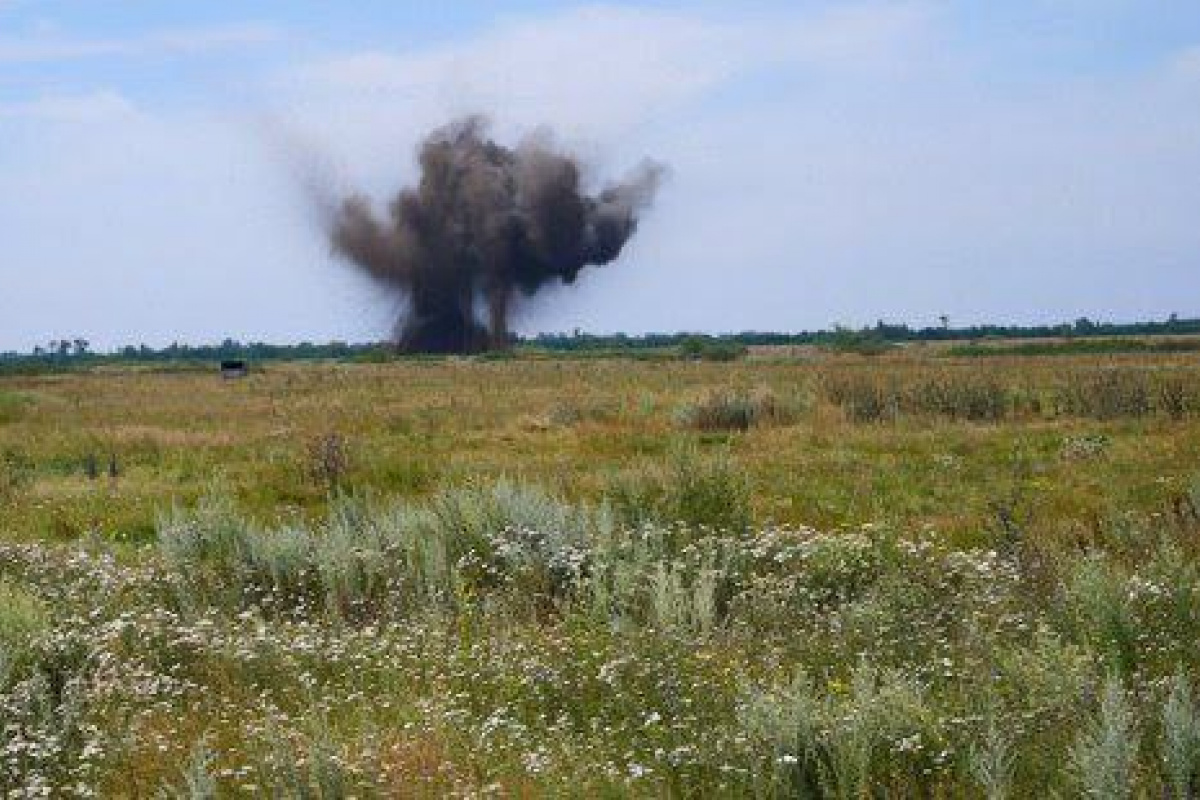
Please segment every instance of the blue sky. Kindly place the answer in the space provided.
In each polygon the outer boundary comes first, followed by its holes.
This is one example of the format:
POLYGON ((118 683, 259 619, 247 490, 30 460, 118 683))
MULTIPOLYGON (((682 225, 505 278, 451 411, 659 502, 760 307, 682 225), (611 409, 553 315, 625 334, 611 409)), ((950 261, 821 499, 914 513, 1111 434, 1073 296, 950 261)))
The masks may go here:
POLYGON ((1200 3, 1157 0, 1014 0, 1010 2, 668 2, 625 4, 516 3, 270 2, 242 4, 132 0, 0 0, 0 349, 23 349, 53 338, 83 336, 103 347, 145 341, 377 339, 388 334, 396 308, 330 255, 304 188, 313 176, 338 189, 363 188, 381 200, 414 176, 412 152, 424 131, 459 114, 481 111, 493 118, 496 136, 514 141, 543 123, 586 159, 597 182, 650 154, 670 164, 672 177, 622 260, 524 308, 516 321, 523 331, 586 329, 601 331, 791 329, 897 320, 929 325, 946 313, 956 322, 1200 316, 1200 3))

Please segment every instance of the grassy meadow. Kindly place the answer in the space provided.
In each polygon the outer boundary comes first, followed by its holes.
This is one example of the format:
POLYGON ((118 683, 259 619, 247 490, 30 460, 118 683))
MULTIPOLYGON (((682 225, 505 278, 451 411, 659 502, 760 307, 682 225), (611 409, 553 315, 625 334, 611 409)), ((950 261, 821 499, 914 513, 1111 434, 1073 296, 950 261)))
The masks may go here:
POLYGON ((519 356, 267 365, 229 382, 207 367, 117 367, 0 377, 0 796, 557 797, 1196 797, 1200 776, 1200 355, 1185 348, 1050 354, 910 346, 873 356, 764 348, 739 361, 519 356))

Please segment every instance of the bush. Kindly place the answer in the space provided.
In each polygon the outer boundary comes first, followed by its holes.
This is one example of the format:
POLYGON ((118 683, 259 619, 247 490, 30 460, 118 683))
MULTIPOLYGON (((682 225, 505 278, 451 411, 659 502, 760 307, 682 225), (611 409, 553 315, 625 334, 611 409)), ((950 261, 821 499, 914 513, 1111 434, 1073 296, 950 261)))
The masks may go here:
POLYGON ((35 397, 29 394, 21 392, 0 391, 0 425, 17 422, 24 418, 26 411, 35 404, 35 397))
POLYGON ((745 475, 727 455, 704 457, 695 447, 686 445, 676 448, 666 469, 656 469, 642 475, 617 477, 609 482, 605 500, 614 511, 619 522, 634 527, 651 522, 680 524, 686 527, 704 527, 732 531, 743 531, 751 525, 749 486, 745 475))
POLYGON ((1153 385, 1149 374, 1143 370, 1111 368, 1093 372, 1083 372, 1070 375, 1058 389, 1056 404, 1059 412, 1067 415, 1109 419, 1143 416, 1151 413, 1153 385))
POLYGON ((999 729, 994 719, 989 721, 981 743, 969 751, 969 767, 972 776, 983 790, 986 800, 1005 800, 1010 796, 1015 763, 1011 738, 999 729))
POLYGON ((1064 591, 1068 615, 1068 624, 1080 640, 1106 656, 1111 667, 1125 674, 1132 670, 1138 658, 1137 640, 1138 632, 1126 578, 1109 559, 1099 555, 1093 555, 1080 561, 1072 567, 1067 579, 1064 591))
POLYGON ((1169 693, 1162 711, 1162 765, 1167 784, 1175 798, 1186 799, 1194 796, 1200 785, 1200 709, 1195 700, 1187 676, 1178 671, 1171 680, 1169 693))
POLYGON ((342 487, 350 469, 350 458, 348 444, 344 436, 336 433, 330 433, 312 440, 307 448, 307 473, 313 481, 331 493, 342 487))
POLYGON ((1088 435, 1071 436, 1065 437, 1060 448, 1060 457, 1066 460, 1090 460, 1102 457, 1109 451, 1111 444, 1109 437, 1101 434, 1086 434, 1088 435))
POLYGON ((877 422, 895 419, 900 409, 900 400, 898 391, 894 385, 887 384, 880 378, 864 375, 854 375, 849 377, 827 376, 821 382, 823 393, 832 402, 842 408, 848 420, 858 423, 877 422))
POLYGON ((176 579, 182 601, 199 605, 259 606, 268 611, 357 619, 377 617, 386 611, 403 615, 419 607, 454 608, 461 592, 519 586, 537 594, 558 592, 576 561, 575 547, 610 526, 603 511, 568 505, 538 490, 502 480, 487 488, 468 487, 443 491, 425 504, 399 503, 379 509, 352 497, 338 497, 325 523, 312 527, 286 526, 264 530, 238 514, 226 498, 205 498, 192 511, 176 510, 159 522, 159 549, 176 579))
POLYGON ((1133 712, 1119 678, 1111 675, 1105 683, 1099 711, 1081 733, 1071 751, 1071 765, 1084 796, 1109 800, 1131 797, 1138 749, 1138 741, 1133 712))
POLYGON ((679 346, 679 356, 686 360, 701 360, 719 362, 730 362, 743 358, 748 352, 748 348, 744 345, 734 341, 719 340, 706 337, 689 337, 679 346))
POLYGON ((912 791, 920 783, 922 774, 930 774, 929 750, 943 737, 926 702, 924 689, 917 682, 897 672, 881 672, 864 663, 853 670, 848 685, 834 682, 834 690, 821 697, 803 675, 781 690, 753 691, 743 703, 742 722, 751 737, 765 743, 773 754, 774 787, 786 796, 869 797, 873 788, 889 784, 889 779, 899 779, 912 791))
POLYGON ((915 414, 938 415, 957 420, 982 421, 999 421, 1005 417, 1009 405, 1006 388, 996 379, 988 375, 972 374, 934 375, 918 383, 904 395, 901 401, 904 410, 915 414))
POLYGON ((896 346, 882 337, 878 332, 869 330, 856 331, 839 326, 822 344, 829 349, 836 352, 869 356, 881 355, 891 350, 896 346))
POLYGON ((31 460, 21 451, 13 448, 0 452, 0 501, 9 499, 33 481, 34 466, 31 460))
POLYGON ((0 579, 0 689, 4 688, 18 671, 26 666, 31 657, 33 644, 36 638, 49 627, 49 614, 43 603, 27 591, 0 579))
POLYGON ((1173 371, 1123 367, 1075 370, 1036 384, 1016 376, 1006 378, 992 370, 965 367, 902 373, 888 370, 827 370, 819 383, 823 397, 843 410, 848 421, 871 422, 895 419, 901 415, 994 423, 1021 415, 1043 415, 1048 409, 1060 417, 1079 417, 1106 420, 1160 414, 1179 421, 1200 408, 1200 384, 1190 374, 1173 371))
POLYGON ((756 425, 785 423, 792 418, 792 414, 768 387, 762 387, 749 393, 726 390, 710 391, 699 399, 681 406, 675 411, 675 421, 678 426, 707 432, 722 431, 744 431, 756 425))

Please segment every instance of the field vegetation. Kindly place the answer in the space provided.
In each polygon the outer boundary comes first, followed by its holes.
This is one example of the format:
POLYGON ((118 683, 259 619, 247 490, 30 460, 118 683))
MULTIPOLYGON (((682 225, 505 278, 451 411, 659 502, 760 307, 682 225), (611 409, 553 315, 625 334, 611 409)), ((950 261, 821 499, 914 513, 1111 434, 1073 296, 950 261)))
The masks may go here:
POLYGON ((1200 364, 1190 351, 973 354, 917 346, 714 354, 698 346, 656 359, 537 357, 274 363, 228 382, 211 370, 110 366, 0 378, 0 795, 73 797, 706 796, 799 797, 1194 797, 1200 789, 1200 364))

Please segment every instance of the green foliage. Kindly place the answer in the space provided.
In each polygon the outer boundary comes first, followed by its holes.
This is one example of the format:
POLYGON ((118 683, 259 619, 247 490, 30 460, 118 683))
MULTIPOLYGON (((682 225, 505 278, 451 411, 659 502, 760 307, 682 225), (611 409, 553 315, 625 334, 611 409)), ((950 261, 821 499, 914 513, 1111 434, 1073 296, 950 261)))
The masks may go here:
POLYGON ((24 392, 17 392, 0 390, 0 425, 16 422, 23 418, 27 411, 35 405, 35 396, 24 392))
POLYGON ((1015 755, 1012 739, 1002 731, 993 717, 986 726, 981 743, 969 751, 969 767, 971 775, 983 791, 987 800, 1005 800, 1011 796, 1014 777, 1015 755))
POLYGON ((678 349, 680 358, 691 360, 700 360, 718 362, 726 362, 735 361, 747 355, 748 349, 745 345, 735 341, 696 336, 692 336, 684 339, 680 344, 678 349))
POLYGON ((327 519, 261 527, 219 496, 164 517, 158 548, 123 566, 101 550, 35 547, 0 549, 0 567, 32 588, 6 591, 10 616, 40 620, 45 593, 83 639, 51 645, 44 622, 9 627, 39 630, 25 666, 0 702, 18 723, 12 742, 60 736, 65 746, 33 765, 53 787, 80 773, 92 780, 130 763, 146 774, 130 792, 202 797, 251 792, 293 796, 381 796, 413 784, 442 795, 498 782, 512 792, 846 797, 984 794, 995 799, 1077 787, 1088 795, 1109 796, 1194 780, 1197 716, 1188 681, 1194 676, 1198 574, 1184 534, 1161 527, 1136 563, 1113 554, 1051 568, 1045 585, 1028 582, 1022 554, 952 547, 930 535, 905 535, 879 528, 837 532, 651 524, 632 529, 617 525, 608 512, 504 480, 446 490, 420 502, 340 498, 327 519), (1095 715, 1079 715, 1103 677, 1105 661, 1140 689, 1128 692, 1113 670, 1095 715), (127 718, 148 720, 128 732, 136 748, 93 736, 127 718), (1161 733, 1139 749, 1138 718, 1161 719, 1161 733), (151 763, 137 755, 152 741, 171 742, 170 753, 151 763), (166 734, 148 722, 159 712, 187 724, 166 734), (87 745, 107 754, 84 769, 79 757, 87 745))
POLYGON ((49 796, 73 787, 94 787, 99 771, 90 754, 101 752, 100 742, 116 739, 116 732, 99 728, 92 719, 94 672, 81 631, 49 631, 48 612, 42 603, 23 590, 0 584, 0 722, 0 793, 9 796, 49 796))
POLYGON ((952 373, 938 378, 928 378, 916 384, 900 401, 902 408, 915 413, 939 415, 954 420, 984 421, 993 422, 1003 419, 1008 412, 1009 406, 1006 388, 994 377, 986 375, 968 375, 952 373))
POLYGON ((1094 555, 1080 560, 1072 567, 1065 588, 1065 597, 1070 626, 1078 637, 1104 655, 1112 668, 1127 675, 1136 665, 1138 654, 1137 640, 1138 632, 1125 577, 1109 559, 1101 555, 1094 555))
POLYGON ((1177 672, 1172 678, 1169 685, 1169 693, 1163 707, 1161 716, 1162 734, 1162 768, 1172 797, 1182 800, 1193 797, 1200 783, 1200 708, 1197 704, 1188 678, 1183 672, 1177 672))
POLYGON ((1056 398, 1056 406, 1060 413, 1076 416, 1110 419, 1145 416, 1153 412, 1153 376, 1141 370, 1107 369, 1075 374, 1062 383, 1056 398))
POLYGON ((194 745, 181 777, 181 783, 177 790, 169 794, 181 800, 215 800, 218 796, 218 787, 213 772, 214 754, 210 748, 206 739, 202 737, 194 745))
POLYGON ((995 422, 1043 415, 1047 411, 1061 418, 1081 417, 1108 420, 1145 417, 1156 413, 1179 421, 1200 407, 1200 383, 1194 375, 1132 367, 1113 367, 1062 372, 1050 385, 1042 387, 1006 383, 995 373, 978 369, 908 370, 901 372, 828 372, 819 383, 823 397, 843 410, 847 418, 856 422, 888 421, 904 417, 942 418, 954 421, 995 422))
POLYGON ((704 455, 695 445, 683 444, 675 447, 665 468, 657 468, 639 475, 622 475, 610 481, 606 495, 607 500, 621 522, 635 526, 649 522, 677 523, 687 527, 702 527, 741 532, 751 525, 750 490, 747 476, 737 463, 726 454, 704 455))
POLYGON ((7 448, 0 452, 0 501, 11 499, 31 482, 34 471, 34 465, 31 460, 22 450, 15 448, 7 448))
POLYGON ((1148 353, 1188 353, 1200 350, 1200 341, 1192 339, 1157 341, 1133 338, 1075 338, 1062 341, 1034 341, 1015 344, 982 344, 974 343, 949 347, 944 352, 945 356, 976 358, 980 357, 1047 356, 1065 356, 1091 354, 1148 353))
POLYGON ((853 670, 848 685, 837 683, 822 697, 803 675, 781 690, 756 691, 743 704, 743 724, 751 735, 767 744, 774 756, 774 789, 784 795, 818 794, 823 797, 858 798, 869 796, 873 788, 887 784, 896 777, 915 790, 922 782, 921 774, 928 773, 927 751, 942 738, 921 686, 900 673, 882 673, 863 663, 853 670))
POLYGON ((302 798, 316 800, 339 800, 359 796, 363 782, 347 769, 327 720, 318 716, 308 721, 306 735, 298 742, 285 738, 285 733, 277 729, 271 730, 256 767, 257 779, 269 796, 302 798))
POLYGON ((1088 721, 1071 750, 1071 766, 1084 796, 1106 800, 1132 797, 1138 749, 1138 737, 1134 716, 1125 690, 1117 676, 1110 676, 1104 683, 1099 710, 1094 719, 1088 721))
POLYGON ((674 421, 678 426, 706 432, 721 431, 745 431, 754 426, 770 424, 784 424, 794 418, 794 413, 767 387, 761 387, 751 392, 742 392, 726 390, 710 391, 697 400, 680 406, 675 410, 674 421))
POLYGON ((400 503, 379 508, 354 497, 342 497, 319 528, 293 525, 263 529, 237 513, 227 497, 203 498, 192 511, 176 509, 159 523, 159 551, 177 577, 181 602, 197 606, 259 607, 269 612, 353 619, 375 618, 386 613, 401 615, 429 607, 456 608, 465 593, 517 584, 532 594, 555 595, 572 569, 572 549, 590 536, 601 534, 609 524, 603 512, 573 507, 537 490, 501 481, 490 487, 446 490, 424 504, 400 503))
POLYGON ((25 669, 33 656, 33 647, 36 640, 49 626, 49 614, 44 604, 36 597, 25 590, 0 578, 0 689, 8 685, 11 679, 25 669))
POLYGON ((821 382, 821 389, 826 399, 842 409, 848 419, 854 422, 868 423, 895 419, 899 412, 899 394, 895 387, 873 377, 855 374, 846 376, 825 376, 821 382))
POLYGON ((835 352, 868 356, 876 356, 887 352, 895 346, 888 341, 877 331, 869 329, 858 331, 838 326, 832 333, 823 337, 821 342, 823 346, 835 352))

